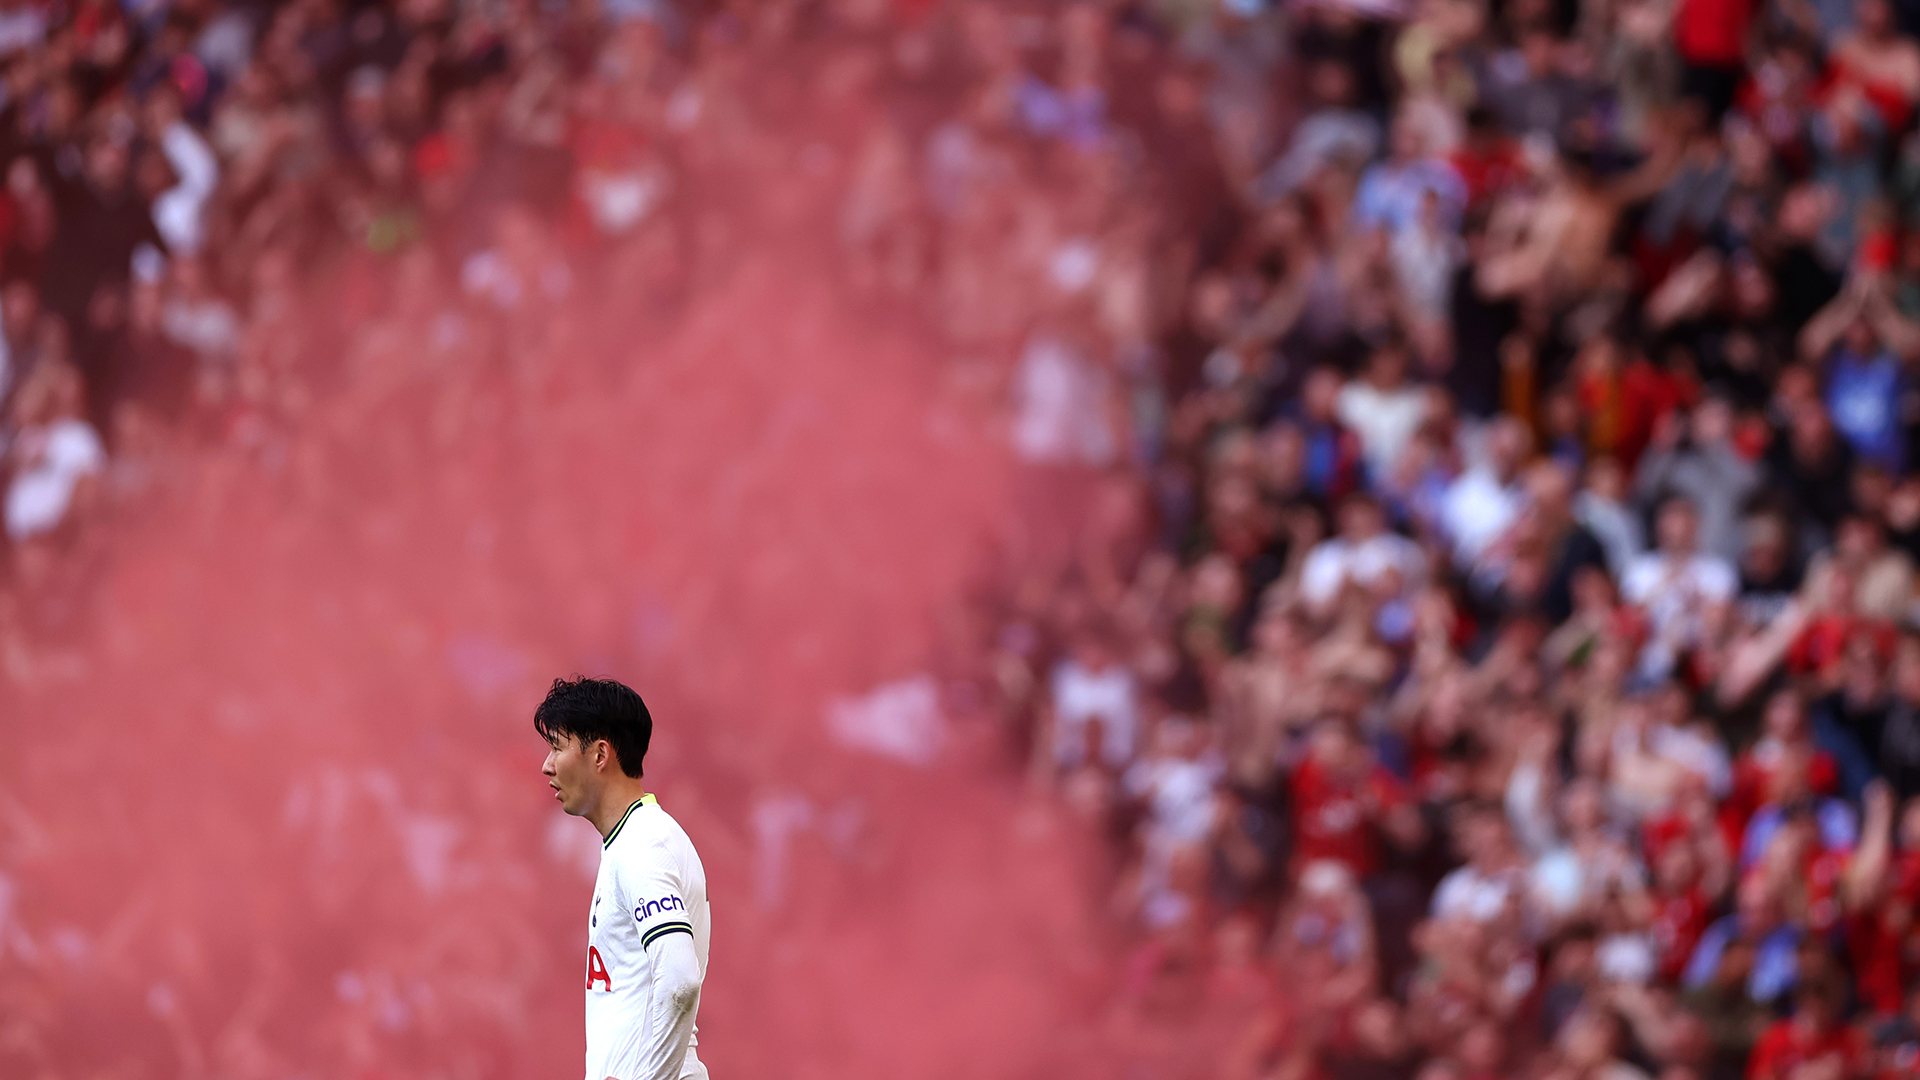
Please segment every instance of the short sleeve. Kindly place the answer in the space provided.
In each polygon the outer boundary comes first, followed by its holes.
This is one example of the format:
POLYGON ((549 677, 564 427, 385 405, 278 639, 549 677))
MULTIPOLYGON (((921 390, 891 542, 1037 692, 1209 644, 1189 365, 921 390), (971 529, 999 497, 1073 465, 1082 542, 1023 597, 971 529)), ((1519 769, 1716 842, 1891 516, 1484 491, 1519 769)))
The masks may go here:
POLYGON ((657 845, 638 850, 616 870, 628 914, 634 921, 640 933, 643 949, 674 933, 693 934, 693 929, 685 899, 686 892, 667 852, 657 845))

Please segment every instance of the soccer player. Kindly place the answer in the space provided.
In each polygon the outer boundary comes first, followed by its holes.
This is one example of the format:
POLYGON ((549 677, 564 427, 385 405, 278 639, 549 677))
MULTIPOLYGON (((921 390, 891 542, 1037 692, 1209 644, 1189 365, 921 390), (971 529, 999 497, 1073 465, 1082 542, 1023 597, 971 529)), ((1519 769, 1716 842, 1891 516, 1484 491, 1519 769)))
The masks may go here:
POLYGON ((710 929, 704 869, 687 834, 642 787, 642 764, 652 731, 651 716, 637 692, 612 679, 557 679, 534 715, 535 728, 551 747, 542 770, 566 814, 587 818, 603 836, 603 848, 589 921, 586 979, 586 1080, 705 1080, 708 1074, 696 1053, 695 1019, 708 956, 710 929))

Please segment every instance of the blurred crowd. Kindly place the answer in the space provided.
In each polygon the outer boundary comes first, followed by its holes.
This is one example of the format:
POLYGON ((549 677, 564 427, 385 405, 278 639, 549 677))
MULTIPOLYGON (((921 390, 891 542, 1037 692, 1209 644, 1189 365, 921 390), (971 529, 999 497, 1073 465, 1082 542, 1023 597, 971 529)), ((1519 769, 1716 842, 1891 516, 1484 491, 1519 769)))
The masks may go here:
POLYGON ((640 342, 770 236, 817 253, 871 318, 939 343, 944 393, 992 416, 1023 469, 991 626, 965 656, 1037 786, 1111 840, 1104 904, 1128 951, 1116 988, 1119 1023, 1186 1022, 1209 1076, 1803 1080, 1920 1075, 1920 595, 1920 379, 1920 6, 1888 0, 571 0, 292 0, 0 1, 0 478, 5 482, 0 674, 20 684, 60 677, 59 643, 87 625, 86 580, 144 508, 254 484, 312 502, 344 485, 389 494, 428 456, 535 453, 511 440, 518 410, 617 378, 640 342))
MULTIPOLYGON (((1920 423, 1920 134, 1920 9, 1873 0, 1832 3, 1308 0, 1283 4, 1062 6, 1041 26, 984 6, 963 13, 960 38, 987 77, 970 116, 940 126, 926 145, 933 192, 998 123, 1031 177, 1004 219, 1011 237, 1039 236, 1010 377, 1012 443, 1028 464, 1035 508, 1087 493, 1072 536, 1034 540, 989 660, 1002 708, 1040 783, 1115 839, 1110 910, 1139 935, 1121 987, 1129 1024, 1186 1010, 1220 1040, 1226 1077, 1840 1078, 1920 1075, 1920 648, 1914 574, 1920 551, 1920 477, 1908 472, 1920 423)), ((933 241, 947 272, 987 210, 964 204, 933 241)))

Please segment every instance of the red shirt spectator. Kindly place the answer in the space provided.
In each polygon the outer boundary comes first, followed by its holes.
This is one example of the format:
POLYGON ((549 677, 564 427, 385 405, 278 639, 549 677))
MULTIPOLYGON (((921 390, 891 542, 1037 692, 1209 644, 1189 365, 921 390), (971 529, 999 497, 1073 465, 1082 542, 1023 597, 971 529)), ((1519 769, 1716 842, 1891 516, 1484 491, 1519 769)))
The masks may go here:
POLYGON ((1799 992, 1796 1010, 1792 1017, 1776 1022, 1761 1036, 1749 1059, 1747 1080, 1787 1080, 1803 1065, 1831 1055, 1838 1055, 1842 1060, 1841 1075, 1853 1075, 1864 1055, 1862 1041, 1853 1029, 1835 1024, 1833 1017, 1834 1011, 1823 989, 1807 988, 1799 992))
POLYGON ((1831 755, 1814 747, 1806 722, 1803 704, 1795 691, 1787 689, 1775 693, 1768 701, 1763 717, 1763 736, 1739 756, 1734 765, 1732 791, 1722 807, 1722 824, 1736 850, 1751 815, 1764 805, 1803 795, 1830 795, 1837 789, 1839 777, 1837 764, 1831 755))
POLYGON ((1787 657, 1787 668, 1795 674, 1818 674, 1842 658, 1849 643, 1858 635, 1870 638, 1875 649, 1883 656, 1891 655, 1897 631, 1883 621, 1850 612, 1835 612, 1820 616, 1812 621, 1790 647, 1787 657))
POLYGON ((1640 354, 1623 361, 1621 345, 1609 338, 1597 338, 1581 350, 1574 376, 1575 395, 1589 422, 1587 440, 1593 452, 1614 455, 1630 469, 1650 442, 1657 422, 1680 407, 1693 405, 1699 398, 1699 386, 1691 377, 1662 369, 1640 354))
POLYGON ((1460 177, 1467 190, 1469 206, 1479 206, 1525 173, 1518 143, 1503 132, 1491 110, 1482 105, 1469 110, 1467 117, 1467 136, 1447 160, 1460 177))
POLYGON ((1659 976, 1664 980, 1678 980, 1707 926, 1708 899, 1701 886, 1695 885, 1682 891, 1671 893, 1655 893, 1654 898, 1655 908, 1651 925, 1652 937, 1659 956, 1659 976))
POLYGON ((1341 724, 1329 723, 1317 734, 1313 753, 1298 767, 1293 777, 1294 857, 1300 866, 1317 859, 1330 859, 1348 866, 1357 877, 1364 878, 1378 869, 1382 858, 1379 830, 1390 815, 1410 809, 1403 785, 1391 772, 1373 760, 1371 753, 1341 724))

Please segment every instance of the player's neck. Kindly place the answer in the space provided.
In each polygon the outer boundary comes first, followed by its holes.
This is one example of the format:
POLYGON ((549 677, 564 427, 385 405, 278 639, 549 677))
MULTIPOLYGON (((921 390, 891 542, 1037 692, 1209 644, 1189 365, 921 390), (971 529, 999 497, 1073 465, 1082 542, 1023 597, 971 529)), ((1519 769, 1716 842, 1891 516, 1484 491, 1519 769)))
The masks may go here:
POLYGON ((604 840, 610 835, 632 806, 644 796, 645 792, 642 781, 637 778, 627 778, 623 776, 620 780, 609 784, 602 794, 597 806, 585 816, 595 827, 604 840))

